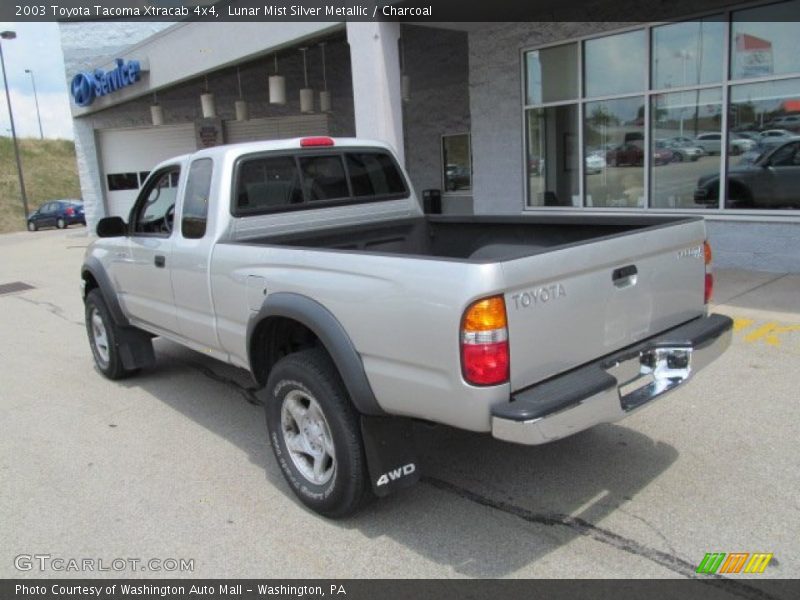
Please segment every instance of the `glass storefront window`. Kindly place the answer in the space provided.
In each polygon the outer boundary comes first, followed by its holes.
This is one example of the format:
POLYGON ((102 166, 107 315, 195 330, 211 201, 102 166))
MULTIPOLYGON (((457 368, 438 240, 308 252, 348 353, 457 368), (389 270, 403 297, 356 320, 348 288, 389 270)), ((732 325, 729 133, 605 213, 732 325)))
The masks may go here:
POLYGON ((472 171, 471 167, 470 138, 469 134, 442 135, 442 153, 444 169, 443 177, 444 183, 445 192, 467 192, 471 190, 471 179, 472 171))
POLYGON ((800 13, 800 0, 791 1, 734 12, 731 39, 731 79, 740 79, 794 73, 800 73, 800 23, 797 18, 800 13))
POLYGON ((630 32, 588 40, 584 44, 584 67, 585 97, 593 97, 642 92, 646 85, 646 49, 647 39, 645 30, 636 30, 630 32))
POLYGON ((724 207, 738 209, 800 209, 800 155, 794 150, 800 137, 800 78, 733 86, 730 93, 731 103, 729 121, 729 146, 727 170, 727 196, 724 207), (734 147, 738 142, 741 147, 734 147))
POLYGON ((576 104, 561 106, 526 110, 527 130, 527 150, 526 154, 528 187, 528 206, 580 206, 579 189, 578 108, 576 104))
POLYGON ((659 89, 690 86, 720 82, 723 75, 723 52, 725 23, 721 14, 701 20, 671 24, 653 28, 652 67, 652 89, 659 89))
POLYGON ((586 103, 584 117, 584 131, 585 181, 586 207, 645 207, 644 174, 644 116, 645 110, 643 96, 586 103))
POLYGON ((653 96, 651 108, 652 133, 651 138, 651 206, 657 208, 717 208, 719 196, 705 193, 695 196, 698 180, 702 177, 710 174, 719 177, 721 161, 720 157, 722 108, 722 93, 720 88, 686 91, 653 96))
POLYGON ((530 52, 526 53, 526 104, 530 105, 576 99, 578 95, 578 45, 574 43, 530 52))
POLYGON ((800 211, 800 19, 800 0, 768 0, 772 3, 743 8, 717 9, 715 13, 685 21, 635 26, 626 31, 585 38, 523 53, 527 205, 599 208, 634 208, 719 211, 734 209, 800 211))

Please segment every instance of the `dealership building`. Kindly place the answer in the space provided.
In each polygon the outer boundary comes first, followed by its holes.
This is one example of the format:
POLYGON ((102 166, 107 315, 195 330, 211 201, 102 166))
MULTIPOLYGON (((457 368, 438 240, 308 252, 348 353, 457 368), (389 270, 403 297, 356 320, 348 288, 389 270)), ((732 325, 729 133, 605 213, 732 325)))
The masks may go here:
POLYGON ((800 0, 739 4, 716 2, 721 8, 667 22, 398 23, 394 22, 64 22, 60 27, 67 78, 72 90, 72 111, 81 185, 90 227, 105 215, 127 215, 147 174, 159 161, 211 145, 314 135, 354 136, 385 141, 395 148, 417 194, 438 189, 444 214, 673 214, 706 216, 717 266, 800 273, 800 0))

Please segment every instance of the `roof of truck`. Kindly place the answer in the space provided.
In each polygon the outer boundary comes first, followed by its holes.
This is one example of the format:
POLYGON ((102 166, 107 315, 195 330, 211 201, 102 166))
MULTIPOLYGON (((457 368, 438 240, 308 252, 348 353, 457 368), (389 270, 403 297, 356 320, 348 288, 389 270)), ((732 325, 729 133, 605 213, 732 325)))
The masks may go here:
POLYGON ((266 141, 249 142, 223 145, 199 150, 191 156, 196 157, 204 156, 218 158, 232 155, 236 156, 253 153, 273 151, 284 151, 288 150, 309 151, 342 147, 375 147, 392 151, 391 146, 383 142, 358 138, 336 138, 328 136, 306 136, 296 138, 266 141), (306 147, 305 143, 311 144, 306 147))

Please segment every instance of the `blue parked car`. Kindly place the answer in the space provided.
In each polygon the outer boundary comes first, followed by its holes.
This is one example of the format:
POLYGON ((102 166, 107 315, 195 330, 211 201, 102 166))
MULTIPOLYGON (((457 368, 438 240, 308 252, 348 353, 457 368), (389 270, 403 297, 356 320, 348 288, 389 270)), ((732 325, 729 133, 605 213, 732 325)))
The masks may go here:
POLYGON ((45 203, 36 211, 28 217, 28 231, 35 231, 43 227, 55 227, 62 229, 74 224, 78 223, 86 225, 83 202, 76 200, 56 200, 45 203))

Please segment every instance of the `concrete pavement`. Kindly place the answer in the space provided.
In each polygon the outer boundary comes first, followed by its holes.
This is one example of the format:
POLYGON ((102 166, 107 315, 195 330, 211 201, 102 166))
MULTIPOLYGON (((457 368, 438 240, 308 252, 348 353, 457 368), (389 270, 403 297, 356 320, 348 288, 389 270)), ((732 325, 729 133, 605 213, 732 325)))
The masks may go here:
POLYGON ((19 571, 13 562, 18 555, 46 554, 67 559, 192 559, 193 571, 172 572, 124 569, 92 575, 231 577, 689 577, 706 552, 774 552, 774 558, 762 577, 800 577, 798 474, 800 318, 800 275, 717 271, 716 310, 735 317, 737 327, 731 349, 688 386, 618 424, 603 426, 543 447, 521 447, 442 427, 416 429, 425 479, 416 487, 377 503, 355 518, 335 523, 314 516, 294 501, 267 446, 262 409, 247 402, 248 374, 165 341, 156 341, 158 367, 123 382, 108 382, 94 370, 84 328, 77 276, 87 238, 84 229, 0 235, 0 284, 22 280, 36 289, 0 297, 0 482, 0 577, 83 576, 81 572, 19 571))

